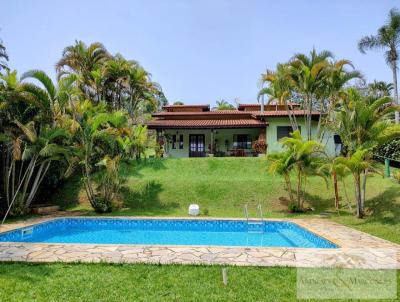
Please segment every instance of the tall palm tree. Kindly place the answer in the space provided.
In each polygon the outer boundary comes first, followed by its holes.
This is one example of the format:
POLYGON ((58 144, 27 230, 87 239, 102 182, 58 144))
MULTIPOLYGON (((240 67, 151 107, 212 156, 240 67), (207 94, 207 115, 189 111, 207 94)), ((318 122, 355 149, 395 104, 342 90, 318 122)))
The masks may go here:
POLYGON ((8 67, 7 62, 9 59, 8 55, 6 51, 6 49, 2 41, 0 39, 0 72, 2 68, 3 69, 8 70, 8 67))
POLYGON ((286 64, 277 64, 276 71, 269 70, 265 73, 261 75, 260 83, 268 83, 267 87, 261 89, 258 94, 258 100, 265 95, 269 96, 268 104, 274 102, 280 105, 284 105, 288 114, 291 125, 293 130, 297 130, 298 126, 296 116, 292 114, 292 108, 290 101, 292 87, 291 86, 291 80, 289 74, 289 66, 286 64))
POLYGON ((87 46, 83 41, 75 41, 75 45, 68 46, 63 50, 62 57, 56 64, 56 70, 58 74, 58 79, 75 73, 78 85, 85 96, 98 101, 97 91, 93 91, 93 83, 95 80, 92 72, 99 69, 111 56, 103 45, 97 41, 87 46))
MULTIPOLYGON (((400 108, 398 106, 394 106, 390 97, 383 97, 379 99, 369 96, 363 96, 357 89, 350 88, 341 96, 340 105, 336 111, 335 118, 328 126, 341 137, 344 148, 347 152, 349 157, 358 150, 371 150, 384 144, 396 138, 400 137, 400 125, 391 124, 387 117, 400 108)), ((368 171, 366 170, 362 173, 361 200, 361 211, 365 200, 366 184, 368 171)), ((370 160, 372 155, 371 152, 364 153, 363 160, 370 160)))
POLYGON ((73 72, 74 73, 81 74, 85 76, 89 76, 90 72, 96 69, 97 66, 105 61, 110 58, 110 55, 102 43, 96 42, 92 43, 88 46, 82 41, 75 41, 75 45, 68 46, 63 50, 62 57, 56 64, 56 70, 59 74, 59 76, 63 76, 64 74, 73 72))
MULTIPOLYGON (((394 8, 390 10, 387 23, 378 29, 377 35, 366 36, 361 39, 358 44, 359 50, 364 54, 366 50, 375 49, 385 49, 385 59, 387 63, 390 67, 393 73, 394 95, 395 103, 399 104, 399 100, 397 80, 397 73, 399 56, 400 38, 400 12, 394 8)), ((400 115, 397 110, 395 113, 395 119, 396 123, 400 123, 400 115)))
POLYGON ((377 97, 378 98, 386 96, 390 96, 392 91, 394 88, 393 84, 391 83, 387 83, 384 81, 379 81, 373 80, 375 81, 369 84, 368 85, 368 90, 372 95, 377 97))
POLYGON ((311 141, 311 132, 312 112, 315 108, 315 103, 319 101, 318 98, 322 95, 321 90, 325 88, 326 79, 329 74, 329 59, 333 59, 333 54, 330 52, 325 50, 318 53, 314 48, 308 56, 304 54, 297 54, 291 59, 290 66, 290 77, 295 90, 301 94, 305 112, 304 117, 307 133, 307 139, 311 141))

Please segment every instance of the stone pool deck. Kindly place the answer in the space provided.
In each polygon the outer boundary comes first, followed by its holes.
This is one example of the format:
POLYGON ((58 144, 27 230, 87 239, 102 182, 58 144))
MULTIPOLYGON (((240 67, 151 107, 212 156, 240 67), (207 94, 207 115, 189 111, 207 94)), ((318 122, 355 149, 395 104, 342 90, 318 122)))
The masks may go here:
MULTIPOLYGON (((400 269, 400 245, 379 238, 341 225, 326 219, 311 219, 270 219, 272 220, 289 221, 297 224, 316 234, 329 240, 340 247, 335 249, 307 248, 234 247, 210 246, 179 246, 145 245, 103 244, 61 244, 0 242, 0 261, 55 262, 99 262, 130 263, 194 264, 209 264, 255 266, 325 267, 357 268, 374 269, 400 269)), ((2 232, 31 225, 53 219, 54 217, 27 220, 21 223, 15 223, 4 225, 0 230, 2 232)), ((133 218, 146 219, 177 219, 178 217, 173 218, 159 217, 113 217, 127 219, 133 218)), ((211 219, 225 219, 223 218, 207 218, 211 219)))

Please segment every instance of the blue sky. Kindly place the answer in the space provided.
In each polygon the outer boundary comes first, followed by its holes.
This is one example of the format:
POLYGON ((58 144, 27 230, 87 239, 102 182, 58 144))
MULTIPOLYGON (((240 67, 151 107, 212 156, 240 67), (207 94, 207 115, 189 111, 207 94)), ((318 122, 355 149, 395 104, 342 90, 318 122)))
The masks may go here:
POLYGON ((291 0, 155 0, 143 1, 41 0, 32 1, 12 0, 0 0, 0 10, 2 14, 0 21, 0 37, 7 48, 10 58, 10 67, 16 69, 21 73, 30 69, 43 69, 55 78, 54 64, 59 58, 64 47, 71 44, 77 39, 86 42, 101 41, 112 53, 121 52, 126 58, 138 60, 153 76, 153 80, 159 82, 170 102, 179 100, 187 104, 200 103, 214 104, 216 100, 224 99, 232 102, 236 97, 243 103, 256 101, 258 78, 265 69, 273 69, 278 62, 286 61, 296 52, 308 52, 314 47, 318 50, 329 49, 339 58, 350 59, 369 81, 376 79, 391 81, 391 71, 385 63, 382 52, 373 52, 363 55, 357 50, 357 42, 362 36, 376 33, 377 28, 385 22, 389 10, 396 5, 400 8, 399 1, 381 0, 305 0, 301 1, 291 0))

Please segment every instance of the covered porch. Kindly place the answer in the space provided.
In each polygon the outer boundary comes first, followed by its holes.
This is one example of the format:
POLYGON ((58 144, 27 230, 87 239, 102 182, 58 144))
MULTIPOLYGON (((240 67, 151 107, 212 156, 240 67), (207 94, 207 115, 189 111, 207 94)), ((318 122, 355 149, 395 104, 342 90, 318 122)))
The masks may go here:
POLYGON ((266 137, 266 126, 261 127, 247 128, 210 128, 184 129, 180 128, 170 129, 161 129, 157 130, 158 139, 162 142, 164 149, 164 155, 167 157, 197 157, 216 156, 220 157, 229 156, 256 156, 261 153, 259 149, 254 148, 256 142, 265 141, 266 137))

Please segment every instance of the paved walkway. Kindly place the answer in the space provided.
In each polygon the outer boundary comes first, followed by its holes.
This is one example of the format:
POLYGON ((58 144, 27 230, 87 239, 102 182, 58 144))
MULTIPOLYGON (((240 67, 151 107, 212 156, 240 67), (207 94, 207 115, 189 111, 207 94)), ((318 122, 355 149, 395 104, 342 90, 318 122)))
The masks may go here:
MULTIPOLYGON (((191 264, 221 264, 253 266, 281 266, 304 267, 332 267, 355 268, 384 269, 400 269, 400 246, 390 242, 347 227, 325 219, 278 219, 293 222, 337 244, 341 248, 333 249, 301 248, 236 247, 194 246, 122 245, 107 244, 54 244, 32 243, 0 243, 0 261, 59 262, 98 262, 102 261, 123 263, 161 263, 166 264, 170 263, 191 264)), ((31 219, 22 223, 8 224, 0 231, 9 230, 38 223, 52 218, 31 219)))

